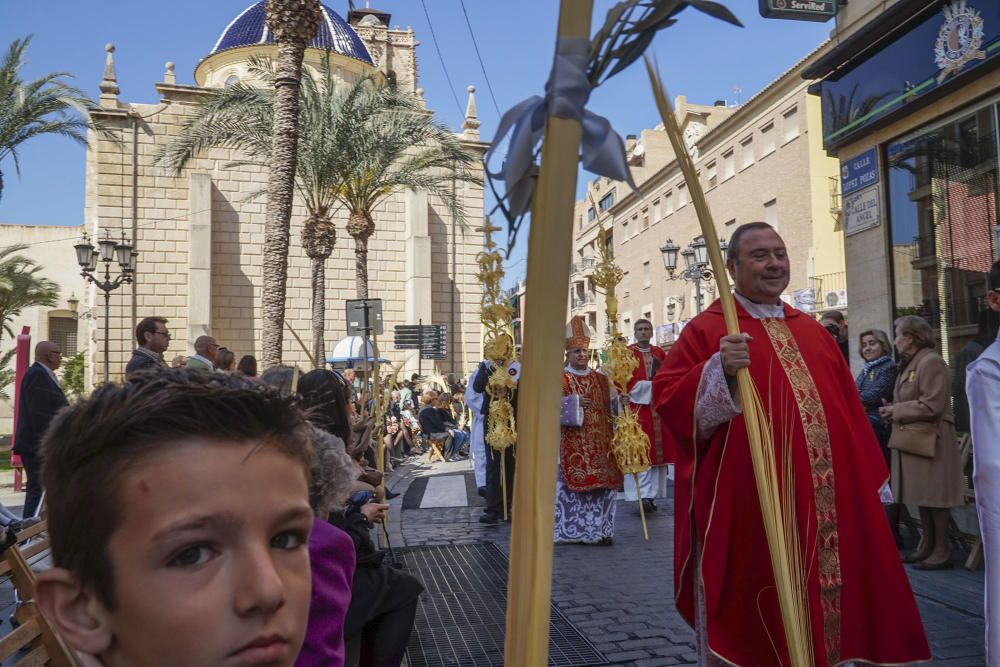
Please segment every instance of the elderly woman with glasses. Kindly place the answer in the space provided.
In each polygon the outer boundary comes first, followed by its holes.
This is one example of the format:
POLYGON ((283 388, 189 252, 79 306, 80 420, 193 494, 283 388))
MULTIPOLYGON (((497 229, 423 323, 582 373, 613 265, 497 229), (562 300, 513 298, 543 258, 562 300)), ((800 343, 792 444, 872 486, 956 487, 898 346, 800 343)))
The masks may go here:
POLYGON ((860 355, 864 361, 863 369, 856 378, 857 387, 868 418, 878 440, 887 464, 891 464, 888 443, 892 428, 879 416, 879 408, 892 401, 895 382, 897 374, 897 366, 891 357, 892 347, 887 334, 879 329, 870 329, 861 333, 859 337, 859 345, 860 355))
POLYGON ((892 450, 891 473, 892 493, 898 503, 919 506, 923 536, 917 550, 903 558, 904 562, 914 563, 915 568, 925 570, 947 569, 952 566, 948 534, 950 509, 963 503, 960 455, 954 428, 954 418, 951 407, 949 371, 944 359, 934 350, 935 336, 930 324, 923 318, 911 315, 898 318, 895 323, 895 345, 901 357, 894 392, 894 403, 880 409, 880 414, 893 425, 889 445, 892 450))

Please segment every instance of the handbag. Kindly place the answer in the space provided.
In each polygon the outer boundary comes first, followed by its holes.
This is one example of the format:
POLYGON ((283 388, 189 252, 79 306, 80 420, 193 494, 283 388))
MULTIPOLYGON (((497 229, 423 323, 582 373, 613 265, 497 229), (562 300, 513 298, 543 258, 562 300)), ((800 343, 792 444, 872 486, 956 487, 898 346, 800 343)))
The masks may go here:
POLYGON ((584 422, 584 411, 580 401, 580 394, 570 394, 561 398, 560 422, 561 426, 582 427, 584 422))
POLYGON ((902 423, 894 422, 888 445, 889 449, 895 449, 913 455, 932 459, 935 455, 938 436, 938 422, 918 421, 908 423, 902 423))

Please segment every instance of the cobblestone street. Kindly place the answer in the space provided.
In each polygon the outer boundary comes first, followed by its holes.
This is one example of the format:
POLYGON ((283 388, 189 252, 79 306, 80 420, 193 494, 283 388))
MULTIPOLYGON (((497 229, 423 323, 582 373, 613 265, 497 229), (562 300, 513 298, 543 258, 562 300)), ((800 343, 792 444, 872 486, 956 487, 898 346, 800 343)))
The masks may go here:
MULTIPOLYGON (((555 549, 553 588, 553 603, 614 666, 643 667, 695 664, 694 634, 673 606, 672 575, 673 503, 660 500, 660 510, 648 518, 650 541, 643 542, 639 517, 634 504, 618 502, 615 542, 612 547, 559 545, 555 549)), ((982 595, 983 571, 970 572, 958 566, 950 571, 923 572, 907 568, 935 658, 932 664, 956 667, 980 667, 984 664, 982 595)), ((466 487, 472 489, 467 507, 439 506, 428 486, 417 508, 408 508, 414 502, 410 487, 425 477, 472 476, 467 463, 404 466, 398 469, 393 488, 404 493, 395 500, 390 527, 392 545, 420 546, 493 542, 509 553, 510 525, 487 526, 478 522, 480 500, 474 496, 474 486, 467 478, 466 487)))

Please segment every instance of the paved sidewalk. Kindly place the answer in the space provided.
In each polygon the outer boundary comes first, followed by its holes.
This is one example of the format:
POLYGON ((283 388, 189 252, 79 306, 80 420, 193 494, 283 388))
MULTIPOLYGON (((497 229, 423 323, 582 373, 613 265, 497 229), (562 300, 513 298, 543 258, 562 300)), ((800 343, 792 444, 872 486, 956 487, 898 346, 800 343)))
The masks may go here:
MULTIPOLYGON (((553 602, 615 666, 646 667, 695 664, 694 634, 674 609, 672 585, 673 521, 672 501, 659 501, 660 511, 648 517, 650 540, 644 543, 636 505, 619 501, 614 547, 560 545, 554 548, 553 602)), ((487 526, 478 522, 482 502, 475 494, 474 484, 468 483, 467 506, 454 506, 455 480, 440 485, 422 480, 439 476, 472 475, 469 463, 403 465, 390 477, 390 486, 402 495, 394 501, 389 526, 393 546, 443 545, 493 542, 509 553, 510 525, 487 526), (448 490, 439 498, 434 489, 448 490)), ((926 573, 907 568, 935 658, 931 664, 955 667, 980 667, 984 664, 982 595, 984 572, 961 569, 926 573)))

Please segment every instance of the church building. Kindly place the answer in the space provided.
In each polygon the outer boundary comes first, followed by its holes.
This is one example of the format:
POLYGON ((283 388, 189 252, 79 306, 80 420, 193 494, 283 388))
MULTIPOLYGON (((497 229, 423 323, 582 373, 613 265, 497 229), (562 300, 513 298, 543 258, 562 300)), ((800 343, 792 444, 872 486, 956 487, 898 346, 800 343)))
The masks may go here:
MULTIPOLYGON (((250 197, 266 188, 268 170, 252 166, 225 168, 236 156, 229 148, 201 152, 177 177, 153 163, 157 150, 178 135, 193 109, 212 89, 247 80, 252 57, 275 58, 278 49, 265 25, 265 2, 261 0, 236 15, 195 68, 193 83, 181 83, 172 63, 167 62, 161 81, 154 85, 161 101, 153 105, 124 102, 116 80, 114 46, 108 45, 96 120, 110 128, 113 137, 93 135, 87 151, 84 226, 53 228, 3 225, 2 238, 31 245, 27 251, 61 287, 61 301, 56 309, 33 309, 13 324, 18 333, 23 323, 32 326, 33 341, 56 337, 67 354, 85 352, 88 387, 102 379, 105 317, 110 317, 109 360, 110 380, 120 380, 134 345, 135 322, 150 314, 167 318, 172 339, 165 358, 191 354, 194 338, 207 333, 238 355, 260 355, 262 331, 262 266, 266 196, 250 197), (105 238, 130 240, 138 254, 134 281, 111 293, 110 312, 104 313, 103 294, 78 275, 73 247, 85 232, 93 242, 105 238)), ((471 230, 480 224, 484 207, 482 184, 455 183, 456 194, 466 212, 466 220, 456 220, 436 197, 421 191, 395 192, 373 211, 376 230, 369 242, 369 297, 382 299, 384 332, 378 341, 381 356, 408 374, 418 369, 417 350, 394 350, 392 334, 396 324, 443 324, 447 331, 446 360, 422 363, 422 369, 466 375, 479 360, 481 340, 476 256, 482 247, 482 236, 471 230)), ((414 31, 390 26, 390 14, 373 9, 353 9, 346 20, 324 5, 322 22, 305 56, 304 67, 318 74, 321 62, 330 52, 336 80, 348 83, 375 69, 401 89, 422 98, 414 31)), ((300 241, 306 210, 297 199, 292 213, 283 360, 307 369, 307 348, 312 349, 310 263, 300 241)), ((337 243, 326 265, 326 351, 346 334, 345 301, 355 297, 354 242, 345 230, 346 211, 336 212, 337 243)), ((458 137, 476 157, 489 145, 480 140, 475 103, 470 86, 467 114, 458 137)), ((1 421, 10 409, 0 405, 1 421)))

